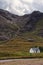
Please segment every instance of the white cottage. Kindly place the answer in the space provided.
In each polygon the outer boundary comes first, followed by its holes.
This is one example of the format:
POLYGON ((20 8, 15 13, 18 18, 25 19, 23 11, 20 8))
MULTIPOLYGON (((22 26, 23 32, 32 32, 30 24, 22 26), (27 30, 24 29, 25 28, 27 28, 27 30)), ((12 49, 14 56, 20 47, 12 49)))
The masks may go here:
POLYGON ((38 48, 31 48, 29 52, 32 53, 40 53, 40 49, 38 48))

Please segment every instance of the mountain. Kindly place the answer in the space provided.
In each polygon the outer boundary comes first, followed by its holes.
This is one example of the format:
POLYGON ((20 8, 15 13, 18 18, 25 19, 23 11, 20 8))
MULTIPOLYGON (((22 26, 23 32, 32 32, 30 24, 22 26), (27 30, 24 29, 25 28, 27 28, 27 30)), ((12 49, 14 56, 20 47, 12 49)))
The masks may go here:
POLYGON ((15 33, 17 30, 18 29, 15 24, 12 23, 12 18, 9 12, 2 10, 0 10, 0 41, 4 40, 8 40, 14 37, 15 33))
POLYGON ((9 40, 16 37, 16 36, 27 40, 27 39, 30 40, 35 40, 33 39, 38 40, 36 39, 40 40, 40 38, 42 42, 43 38, 43 13, 39 12, 40 11, 35 11, 30 14, 26 14, 23 16, 19 16, 11 13, 5 10, 0 9, 0 41, 5 40, 9 40))

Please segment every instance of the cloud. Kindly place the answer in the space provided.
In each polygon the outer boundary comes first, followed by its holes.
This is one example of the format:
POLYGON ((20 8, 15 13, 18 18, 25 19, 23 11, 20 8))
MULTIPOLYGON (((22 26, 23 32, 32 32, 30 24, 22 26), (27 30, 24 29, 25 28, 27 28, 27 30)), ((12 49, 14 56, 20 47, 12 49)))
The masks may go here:
POLYGON ((4 1, 0 0, 0 9, 7 9, 9 6, 9 0, 2 0, 4 1))
POLYGON ((38 10, 42 12, 43 12, 43 0, 35 0, 32 5, 32 6, 34 10, 38 10))
POLYGON ((15 12, 15 13, 20 15, 24 14, 23 10, 24 11, 23 3, 19 0, 17 0, 13 1, 15 0, 11 1, 10 2, 9 8, 12 13, 12 11, 15 12))
POLYGON ((18 15, 22 15, 30 13, 35 10, 39 10, 39 11, 43 12, 43 0, 2 0, 4 1, 0 0, 0 8, 3 9, 7 10, 13 13, 18 15))
POLYGON ((23 1, 19 0, 13 0, 9 2, 11 3, 10 6, 10 11, 12 11, 19 15, 23 15, 31 12, 32 8, 32 5, 31 5, 33 1, 34 0, 21 0, 23 1))

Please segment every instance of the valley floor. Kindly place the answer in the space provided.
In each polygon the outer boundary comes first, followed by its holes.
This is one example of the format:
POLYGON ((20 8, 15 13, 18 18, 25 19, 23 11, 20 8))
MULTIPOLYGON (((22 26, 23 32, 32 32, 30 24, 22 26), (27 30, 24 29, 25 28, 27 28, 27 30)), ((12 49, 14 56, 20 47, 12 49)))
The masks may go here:
POLYGON ((14 59, 12 60, 0 60, 0 65, 43 65, 43 59, 14 59))

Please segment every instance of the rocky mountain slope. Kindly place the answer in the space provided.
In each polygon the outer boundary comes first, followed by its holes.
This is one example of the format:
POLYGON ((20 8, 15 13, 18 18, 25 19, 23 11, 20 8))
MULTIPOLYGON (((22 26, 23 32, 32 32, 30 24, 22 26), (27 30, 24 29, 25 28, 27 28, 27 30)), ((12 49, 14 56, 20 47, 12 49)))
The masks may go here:
POLYGON ((43 38, 43 13, 39 12, 40 11, 35 11, 30 14, 25 14, 27 15, 21 16, 15 15, 5 10, 0 9, 0 40, 8 40, 14 38, 15 38, 16 35, 24 38, 35 38, 37 36, 43 38))

